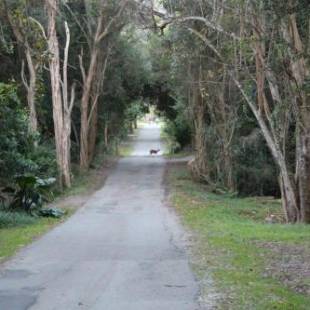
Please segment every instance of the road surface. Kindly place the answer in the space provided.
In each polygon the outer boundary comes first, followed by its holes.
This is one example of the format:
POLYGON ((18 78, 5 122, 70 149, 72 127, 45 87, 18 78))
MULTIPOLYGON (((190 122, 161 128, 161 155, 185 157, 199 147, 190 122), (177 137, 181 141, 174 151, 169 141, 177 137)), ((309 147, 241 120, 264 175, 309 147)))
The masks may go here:
POLYGON ((163 180, 165 161, 161 156, 149 156, 149 149, 162 148, 158 127, 150 125, 140 130, 134 142, 134 150, 132 156, 121 159, 107 180, 103 188, 96 192, 80 210, 68 220, 22 250, 13 259, 0 266, 0 310, 61 310, 82 309, 105 310, 198 310, 197 302, 198 286, 190 270, 184 244, 185 234, 172 210, 166 207, 163 180))

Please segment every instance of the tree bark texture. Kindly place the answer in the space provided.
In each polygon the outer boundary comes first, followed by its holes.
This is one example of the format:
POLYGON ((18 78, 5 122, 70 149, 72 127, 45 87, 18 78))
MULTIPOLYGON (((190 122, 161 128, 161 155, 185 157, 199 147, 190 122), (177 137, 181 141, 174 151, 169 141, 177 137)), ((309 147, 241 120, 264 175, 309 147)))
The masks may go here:
POLYGON ((66 42, 64 62, 63 73, 63 80, 62 82, 60 61, 59 44, 56 29, 56 18, 58 10, 58 0, 46 0, 46 6, 48 17, 48 45, 50 54, 49 61, 50 74, 52 91, 53 113, 55 140, 57 165, 59 173, 59 182, 61 187, 71 187, 70 160, 70 144, 71 122, 71 111, 74 99, 74 96, 72 92, 70 106, 68 106, 68 98, 67 93, 68 89, 67 84, 67 70, 68 52, 70 39, 67 26, 66 27, 67 42, 66 42), (63 88, 60 87, 62 83, 63 88))

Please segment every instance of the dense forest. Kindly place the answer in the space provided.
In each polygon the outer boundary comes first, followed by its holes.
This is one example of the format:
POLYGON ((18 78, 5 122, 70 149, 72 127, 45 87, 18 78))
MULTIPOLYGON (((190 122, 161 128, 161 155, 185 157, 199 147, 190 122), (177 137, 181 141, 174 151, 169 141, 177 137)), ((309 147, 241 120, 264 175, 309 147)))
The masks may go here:
POLYGON ((87 171, 98 154, 113 152, 119 143, 136 125, 138 118, 147 112, 152 104, 164 121, 170 151, 176 152, 190 147, 196 156, 188 165, 194 180, 206 183, 214 190, 244 196, 258 195, 281 197, 285 220, 290 223, 310 223, 310 5, 308 0, 203 0, 123 1, 49 0, 2 0, 0 6, 0 174, 1 200, 4 207, 9 199, 6 188, 15 186, 30 178, 45 184, 57 177, 58 191, 70 187, 76 175, 87 171))

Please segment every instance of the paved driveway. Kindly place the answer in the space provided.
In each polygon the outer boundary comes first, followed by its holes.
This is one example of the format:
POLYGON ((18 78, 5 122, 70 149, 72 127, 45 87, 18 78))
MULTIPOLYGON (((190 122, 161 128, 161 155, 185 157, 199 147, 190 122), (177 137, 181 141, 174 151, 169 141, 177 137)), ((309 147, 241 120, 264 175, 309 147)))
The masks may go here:
POLYGON ((162 148, 159 136, 159 127, 149 126, 140 130, 135 142, 133 156, 121 159, 115 169, 108 178, 104 187, 95 193, 81 209, 69 219, 20 252, 17 256, 0 267, 0 310, 60 310, 83 309, 106 310, 193 310, 198 309, 195 301, 198 291, 198 286, 190 270, 183 240, 185 235, 174 213, 165 204, 163 182, 162 184, 165 162, 161 156, 148 156, 149 148, 162 148))

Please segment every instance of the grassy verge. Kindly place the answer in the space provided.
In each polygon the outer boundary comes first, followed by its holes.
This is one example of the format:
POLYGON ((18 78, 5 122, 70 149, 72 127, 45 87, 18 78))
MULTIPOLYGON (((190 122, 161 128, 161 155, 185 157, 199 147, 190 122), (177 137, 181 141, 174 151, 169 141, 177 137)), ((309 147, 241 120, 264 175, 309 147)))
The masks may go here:
POLYGON ((216 303, 215 309, 262 309, 285 309, 290 310, 309 309, 310 301, 310 259, 310 227, 305 225, 266 224, 265 219, 268 214, 277 214, 281 212, 280 203, 271 199, 249 198, 245 199, 235 198, 208 193, 205 186, 192 182, 184 166, 177 165, 168 167, 168 180, 171 192, 171 201, 181 215, 185 224, 193 233, 194 242, 193 247, 193 267, 203 284, 203 299, 208 303, 216 303))
MULTIPOLYGON (((37 237, 41 235, 47 231, 62 220, 50 218, 41 218, 35 219, 29 216, 29 218, 27 221, 26 214, 22 220, 19 214, 15 216, 19 217, 12 222, 6 228, 2 227, 0 230, 0 262, 15 254, 20 248, 30 243, 37 237)), ((1 211, 0 216, 1 218, 1 211)))

